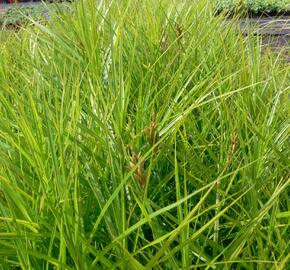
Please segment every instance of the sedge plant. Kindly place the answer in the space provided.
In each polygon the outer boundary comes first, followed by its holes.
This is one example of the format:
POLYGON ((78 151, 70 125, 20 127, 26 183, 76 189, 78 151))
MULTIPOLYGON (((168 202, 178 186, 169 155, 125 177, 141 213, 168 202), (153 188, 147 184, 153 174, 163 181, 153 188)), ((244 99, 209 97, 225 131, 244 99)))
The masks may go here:
POLYGON ((34 22, 33 26, 24 28, 15 33, 5 33, 0 48, 0 269, 46 270, 83 269, 260 269, 288 269, 290 256, 289 209, 289 67, 282 57, 263 50, 259 38, 249 35, 245 38, 234 21, 226 21, 221 15, 216 17, 210 1, 166 0, 137 1, 133 0, 81 0, 73 3, 69 12, 60 10, 45 24, 34 22))

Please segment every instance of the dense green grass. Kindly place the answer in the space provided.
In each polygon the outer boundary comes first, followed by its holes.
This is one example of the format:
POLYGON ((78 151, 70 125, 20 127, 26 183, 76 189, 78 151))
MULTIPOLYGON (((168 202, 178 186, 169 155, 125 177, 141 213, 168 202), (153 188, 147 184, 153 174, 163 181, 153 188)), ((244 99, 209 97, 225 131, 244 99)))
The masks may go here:
POLYGON ((40 25, 1 37, 0 80, 0 269, 42 270, 47 269, 258 269, 286 269, 290 259, 289 206, 289 66, 283 64, 278 57, 267 53, 262 54, 259 40, 255 37, 244 38, 232 22, 224 22, 222 17, 215 17, 209 1, 164 0, 132 1, 128 0, 96 1, 90 0, 77 2, 73 13, 56 15, 46 26, 40 25))
POLYGON ((217 8, 220 10, 226 10, 231 11, 236 9, 240 9, 249 11, 253 13, 267 13, 276 12, 281 13, 285 12, 290 11, 290 4, 289 0, 213 0, 216 1, 217 8))

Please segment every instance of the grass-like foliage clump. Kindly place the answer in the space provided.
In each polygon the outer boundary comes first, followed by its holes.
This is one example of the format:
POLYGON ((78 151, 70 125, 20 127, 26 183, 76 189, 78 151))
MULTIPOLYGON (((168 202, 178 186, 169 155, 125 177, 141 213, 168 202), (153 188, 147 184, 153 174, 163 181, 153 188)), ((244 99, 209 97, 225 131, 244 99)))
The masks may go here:
POLYGON ((1 37, 0 81, 0 268, 30 270, 59 269, 285 269, 289 263, 289 182, 289 67, 270 54, 262 54, 258 38, 249 36, 245 38, 232 23, 215 16, 211 1, 163 0, 132 1, 124 0, 101 1, 85 0, 74 3, 73 12, 55 15, 45 26, 40 24, 1 37))

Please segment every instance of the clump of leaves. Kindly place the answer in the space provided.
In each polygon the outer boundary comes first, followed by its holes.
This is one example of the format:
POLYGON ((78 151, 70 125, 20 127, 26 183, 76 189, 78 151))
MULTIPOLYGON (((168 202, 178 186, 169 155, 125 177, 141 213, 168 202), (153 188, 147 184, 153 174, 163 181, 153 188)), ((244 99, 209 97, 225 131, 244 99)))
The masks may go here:
POLYGON ((65 7, 67 7, 67 4, 49 5, 50 6, 43 4, 34 4, 36 5, 26 6, 18 6, 9 8, 1 17, 0 15, 0 24, 2 24, 9 27, 14 26, 16 27, 26 25, 32 22, 32 21, 36 21, 41 22, 49 20, 50 18, 51 13, 55 13, 59 10, 64 10, 65 7))
POLYGON ((12 7, 7 10, 3 15, 1 19, 4 23, 6 25, 17 25, 24 24, 28 23, 31 19, 38 20, 42 18, 43 18, 43 14, 47 11, 47 8, 43 5, 34 5, 36 6, 16 7, 12 7))
POLYGON ((282 13, 289 12, 290 10, 290 2, 287 0, 215 0, 216 4, 216 7, 218 11, 225 11, 232 12, 238 9, 239 10, 255 14, 264 13, 282 13))

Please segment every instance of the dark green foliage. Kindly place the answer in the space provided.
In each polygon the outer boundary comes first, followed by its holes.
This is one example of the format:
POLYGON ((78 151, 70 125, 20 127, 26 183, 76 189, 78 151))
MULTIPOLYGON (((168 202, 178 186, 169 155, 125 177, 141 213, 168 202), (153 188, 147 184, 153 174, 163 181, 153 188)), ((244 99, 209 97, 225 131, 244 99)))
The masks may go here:
POLYGON ((8 10, 1 15, 0 16, 0 24, 2 24, 8 26, 21 26, 29 24, 33 22, 34 21, 45 21, 49 19, 52 13, 69 8, 68 4, 48 4, 48 5, 40 3, 41 4, 36 4, 29 6, 18 6, 9 8, 8 10))
POLYGON ((43 13, 47 11, 47 7, 41 4, 37 5, 24 7, 12 7, 7 10, 2 16, 0 19, 1 19, 2 23, 4 23, 10 25, 17 25, 29 23, 30 19, 38 20, 42 18, 43 18, 43 13))
POLYGON ((240 10, 250 12, 254 14, 263 13, 281 13, 285 12, 290 11, 290 4, 289 0, 213 0, 216 2, 216 6, 219 11, 233 11, 237 9, 240 10))

